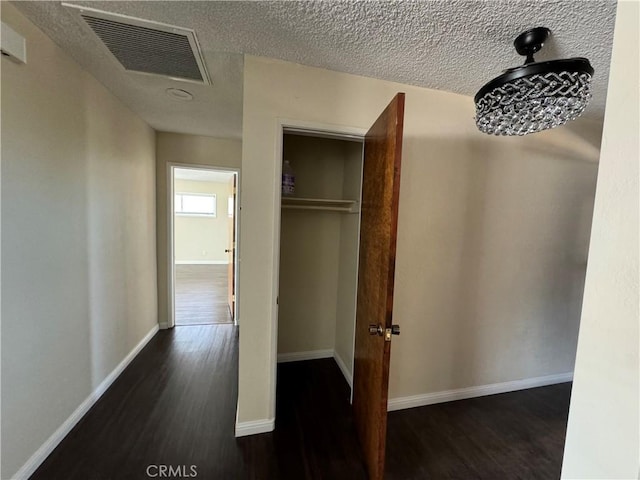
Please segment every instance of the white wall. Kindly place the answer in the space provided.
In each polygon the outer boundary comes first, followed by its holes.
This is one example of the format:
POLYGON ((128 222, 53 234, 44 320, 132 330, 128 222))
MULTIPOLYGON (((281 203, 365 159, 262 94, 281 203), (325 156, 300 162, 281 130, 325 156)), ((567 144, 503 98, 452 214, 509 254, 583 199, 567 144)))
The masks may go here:
POLYGON ((626 479, 637 478, 640 466, 639 415, 639 267, 638 249, 639 243, 639 111, 639 44, 638 21, 640 17, 640 4, 636 2, 619 2, 618 7, 603 136, 584 298, 562 473, 563 479, 626 479))
POLYGON ((152 129, 125 107, 98 82, 78 66, 9 3, 2 2, 2 20, 27 39, 28 64, 19 66, 2 56, 2 390, 2 479, 10 479, 156 324, 155 211, 155 135, 152 129))
POLYGON ((282 215, 279 292, 278 334, 278 354, 294 353, 334 349, 336 324, 337 286, 339 268, 340 222, 339 214, 331 212, 312 212, 301 210, 284 210, 282 215))
POLYGON ((402 328, 402 336, 393 339, 389 394, 392 398, 570 372, 573 368, 598 157, 598 139, 585 140, 568 129, 558 129, 524 138, 492 138, 478 132, 473 122, 473 101, 468 97, 249 56, 245 60, 243 140, 242 261, 240 267, 242 330, 240 337, 239 422, 267 421, 274 416, 275 358, 273 320, 277 287, 276 243, 279 187, 278 118, 367 129, 398 91, 406 92, 405 131, 401 187, 394 319, 402 328))
POLYGON ((228 216, 228 198, 230 194, 230 185, 225 183, 206 181, 197 181, 174 179, 174 193, 203 193, 216 195, 216 217, 175 215, 174 220, 175 237, 174 241, 175 259, 176 263, 228 263, 228 254, 224 252, 229 246, 229 233, 233 219, 228 216))
MULTIPOLYGON (((161 328, 167 328, 168 314, 172 300, 168 294, 169 268, 169 254, 168 247, 170 235, 168 223, 167 186, 169 175, 169 164, 199 165, 240 170, 242 145, 241 140, 209 137, 163 132, 156 132, 156 192, 157 226, 158 315, 158 320, 161 328)), ((238 193, 241 197, 242 183, 242 175, 238 180, 238 193)))

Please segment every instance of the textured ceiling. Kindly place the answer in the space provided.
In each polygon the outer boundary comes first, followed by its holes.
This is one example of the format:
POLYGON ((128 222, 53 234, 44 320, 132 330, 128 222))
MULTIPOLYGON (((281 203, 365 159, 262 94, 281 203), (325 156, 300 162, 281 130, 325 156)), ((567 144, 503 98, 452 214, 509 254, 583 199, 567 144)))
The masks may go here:
POLYGON ((600 122, 603 118, 616 6, 615 0, 580 1, 574 0, 404 1, 280 1, 251 2, 235 1, 113 2, 97 1, 72 3, 194 29, 201 45, 213 82, 212 86, 194 85, 124 72, 70 10, 55 2, 18 2, 17 6, 43 30, 156 129, 205 135, 240 137, 242 121, 242 53, 281 59, 303 64, 473 96, 482 85, 506 69, 523 63, 511 44, 516 35, 527 28, 546 25, 554 33, 536 59, 543 60, 580 56, 588 57, 594 66, 593 99, 584 116, 600 122), (163 91, 170 86, 188 89, 194 96, 193 102, 182 102, 167 97, 163 91))

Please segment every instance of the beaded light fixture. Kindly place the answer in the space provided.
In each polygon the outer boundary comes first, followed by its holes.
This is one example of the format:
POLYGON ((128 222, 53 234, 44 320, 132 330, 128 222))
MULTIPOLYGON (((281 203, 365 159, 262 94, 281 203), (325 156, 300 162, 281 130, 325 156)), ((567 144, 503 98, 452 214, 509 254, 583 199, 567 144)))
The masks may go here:
POLYGON ((590 85, 594 70, 587 59, 582 57, 540 62, 535 62, 533 55, 540 50, 551 32, 548 28, 538 27, 522 32, 513 43, 519 55, 527 56, 524 65, 509 69, 483 86, 475 96, 476 114, 475 120, 479 130, 487 134, 515 136, 523 135, 557 127, 580 116, 591 98, 590 85))

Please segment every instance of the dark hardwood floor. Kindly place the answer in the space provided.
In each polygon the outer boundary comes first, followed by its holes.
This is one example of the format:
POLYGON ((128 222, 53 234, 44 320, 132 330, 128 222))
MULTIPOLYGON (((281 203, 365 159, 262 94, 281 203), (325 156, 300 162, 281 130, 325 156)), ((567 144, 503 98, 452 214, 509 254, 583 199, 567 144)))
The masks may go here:
MULTIPOLYGON (((366 478, 357 443, 349 403, 349 388, 335 362, 330 359, 280 364, 278 370, 276 432, 236 439, 234 433, 237 391, 237 327, 230 325, 183 326, 159 332, 34 474, 32 480, 113 480, 148 479, 147 468, 151 465, 170 465, 188 474, 193 464, 198 477, 174 476, 167 478, 236 479, 334 479, 357 480, 366 478)), ((571 385, 552 386, 389 413, 386 479, 548 479, 559 478, 571 385)))
POLYGON ((187 325, 232 323, 228 302, 228 265, 175 265, 175 319, 176 325, 187 325))
POLYGON ((548 480, 560 478, 571 388, 570 382, 556 385, 458 401, 399 411, 389 413, 387 436, 387 458, 386 479, 535 479, 548 480))
POLYGON ((234 431, 237 391, 237 327, 230 325, 179 326, 158 332, 96 404, 52 453, 31 478, 40 480, 111 480, 148 479, 146 470, 149 465, 196 465, 199 479, 229 479, 242 477, 242 453, 235 442, 234 431))
POLYGON ((349 403, 350 389, 333 358, 317 360, 279 364, 276 410, 276 429, 272 435, 278 467, 273 478, 292 479, 367 479, 365 469, 361 459, 357 437, 349 403))

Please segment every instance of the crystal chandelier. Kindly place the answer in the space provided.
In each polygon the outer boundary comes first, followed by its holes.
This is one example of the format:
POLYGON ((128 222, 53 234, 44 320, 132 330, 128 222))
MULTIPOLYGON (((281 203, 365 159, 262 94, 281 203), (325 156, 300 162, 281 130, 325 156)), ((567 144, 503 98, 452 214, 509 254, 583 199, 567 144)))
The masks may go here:
POLYGON ((539 51, 551 32, 548 28, 538 27, 524 32, 517 37, 514 43, 517 53, 527 57, 524 65, 509 69, 483 86, 475 96, 476 114, 475 120, 479 130, 487 134, 515 136, 528 134, 559 126, 580 116, 591 98, 590 85, 594 70, 586 58, 577 58, 540 62, 535 62, 533 54, 539 51))

